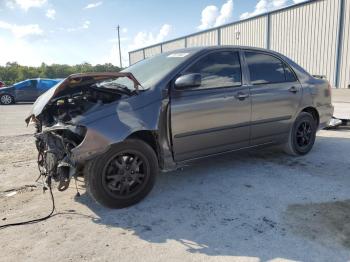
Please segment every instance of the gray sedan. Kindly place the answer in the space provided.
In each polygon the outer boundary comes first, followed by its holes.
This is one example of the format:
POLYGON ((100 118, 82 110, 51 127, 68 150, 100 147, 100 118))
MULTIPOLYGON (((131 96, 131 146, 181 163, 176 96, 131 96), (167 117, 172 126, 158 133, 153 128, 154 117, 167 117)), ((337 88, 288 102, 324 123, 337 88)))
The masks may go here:
POLYGON ((36 141, 39 154, 39 168, 49 183, 53 179, 59 182, 59 190, 66 190, 71 178, 80 175, 84 175, 88 193, 97 201, 103 205, 114 208, 120 208, 132 205, 143 199, 153 187, 158 170, 166 171, 175 169, 195 159, 238 150, 278 144, 283 146, 286 153, 293 155, 305 155, 312 149, 316 136, 316 131, 325 127, 331 118, 333 111, 330 86, 326 80, 314 78, 298 65, 283 55, 268 50, 244 47, 208 47, 177 50, 156 56, 133 65, 119 73, 74 74, 41 96, 36 102, 27 120, 37 125, 36 141))

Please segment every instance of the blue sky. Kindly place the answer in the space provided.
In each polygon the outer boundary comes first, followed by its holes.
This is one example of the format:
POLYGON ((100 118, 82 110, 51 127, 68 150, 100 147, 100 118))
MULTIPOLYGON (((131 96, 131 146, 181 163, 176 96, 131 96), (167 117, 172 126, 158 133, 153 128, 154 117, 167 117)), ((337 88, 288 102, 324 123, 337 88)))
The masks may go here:
POLYGON ((159 0, 132 0, 128 1, 114 0, 0 0, 0 64, 4 65, 7 61, 16 61, 23 65, 39 65, 43 62, 49 64, 56 63, 73 64, 85 62, 94 64, 110 62, 117 65, 119 60, 116 44, 116 32, 115 27, 120 23, 121 29, 122 56, 124 65, 128 65, 128 51, 159 42, 178 37, 215 26, 245 18, 306 0, 198 0, 194 1, 184 0, 163 1, 159 0))

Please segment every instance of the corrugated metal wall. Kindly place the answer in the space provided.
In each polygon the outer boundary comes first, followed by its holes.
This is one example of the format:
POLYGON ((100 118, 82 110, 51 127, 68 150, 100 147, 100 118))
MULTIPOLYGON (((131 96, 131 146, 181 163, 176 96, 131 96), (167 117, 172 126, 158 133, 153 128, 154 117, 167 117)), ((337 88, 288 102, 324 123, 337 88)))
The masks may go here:
MULTIPOLYGON (((339 83, 337 87, 344 88, 348 87, 350 83, 350 0, 314 0, 246 20, 240 21, 217 28, 191 35, 178 39, 153 46, 144 49, 145 53, 145 57, 149 57, 160 52, 165 52, 181 48, 188 47, 215 45, 241 45, 268 48, 279 52, 291 58, 301 65, 312 74, 326 75, 334 87, 339 79, 339 83), (340 55, 341 60, 338 61, 338 46, 339 35, 341 7, 342 1, 344 4, 344 21, 342 34, 343 38, 343 43, 340 55), (337 73, 337 64, 339 64, 339 70, 337 73)), ((128 53, 130 56, 130 65, 144 58, 142 49, 128 53)))
POLYGON ((169 42, 163 44, 162 47, 163 52, 166 52, 178 49, 185 48, 185 39, 181 39, 177 40, 169 42))
POLYGON ((350 0, 346 0, 345 3, 344 7, 345 11, 344 21, 343 32, 343 38, 342 53, 340 63, 340 76, 339 87, 344 88, 348 88, 350 85, 350 0))
POLYGON ((308 70, 311 74, 318 75, 326 75, 333 85, 335 85, 338 35, 339 14, 340 0, 328 0, 324 1, 319 1, 296 8, 290 9, 276 13, 271 14, 270 21, 270 39, 271 49, 279 52, 289 57, 308 70))
POLYGON ((161 53, 162 52, 161 45, 157 45, 159 46, 155 46, 147 48, 144 49, 145 53, 145 58, 148 58, 161 53))
POLYGON ((202 33, 187 37, 187 47, 209 46, 210 46, 219 44, 218 43, 218 30, 213 30, 211 31, 210 31, 202 33))
POLYGON ((220 32, 221 38, 221 45, 237 45, 252 46, 264 48, 267 47, 266 39, 267 29, 267 16, 263 16, 265 17, 261 17, 254 19, 248 20, 240 23, 227 26, 221 28, 221 34, 220 32))
POLYGON ((139 62, 139 61, 144 59, 144 54, 143 50, 138 50, 140 51, 130 52, 129 55, 129 64, 131 65, 136 63, 139 62))

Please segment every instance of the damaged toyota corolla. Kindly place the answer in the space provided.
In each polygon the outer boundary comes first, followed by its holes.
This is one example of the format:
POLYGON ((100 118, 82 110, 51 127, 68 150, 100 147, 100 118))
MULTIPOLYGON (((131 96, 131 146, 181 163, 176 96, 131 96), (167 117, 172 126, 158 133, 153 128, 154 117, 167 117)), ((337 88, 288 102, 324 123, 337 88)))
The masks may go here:
POLYGON ((303 155, 309 152, 313 146, 317 130, 326 126, 333 113, 329 83, 325 80, 314 78, 299 66, 283 55, 267 50, 243 47, 205 47, 179 50, 161 54, 139 62, 119 73, 93 73, 72 75, 39 97, 26 121, 36 124, 36 145, 39 153, 38 163, 41 174, 58 182, 58 189, 62 191, 68 188, 71 178, 84 175, 87 192, 100 204, 114 208, 123 208, 134 204, 143 199, 153 187, 158 171, 173 170, 192 160, 212 155, 265 145, 282 144, 287 153, 294 155, 303 155))

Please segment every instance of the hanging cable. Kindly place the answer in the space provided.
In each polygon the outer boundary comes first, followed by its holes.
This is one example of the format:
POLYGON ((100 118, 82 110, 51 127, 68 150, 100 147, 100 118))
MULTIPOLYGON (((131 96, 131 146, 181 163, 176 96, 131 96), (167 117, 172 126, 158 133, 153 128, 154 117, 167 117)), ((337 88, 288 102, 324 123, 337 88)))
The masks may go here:
MULTIPOLYGON (((14 223, 4 224, 6 225, 0 225, 0 230, 8 227, 24 225, 28 224, 32 224, 40 222, 45 220, 53 216, 54 211, 56 210, 54 197, 53 195, 51 181, 51 177, 48 177, 47 183, 48 185, 49 190, 52 203, 52 209, 50 213, 47 216, 40 218, 27 221, 14 223)), ((44 186, 44 192, 46 188, 44 186)))

